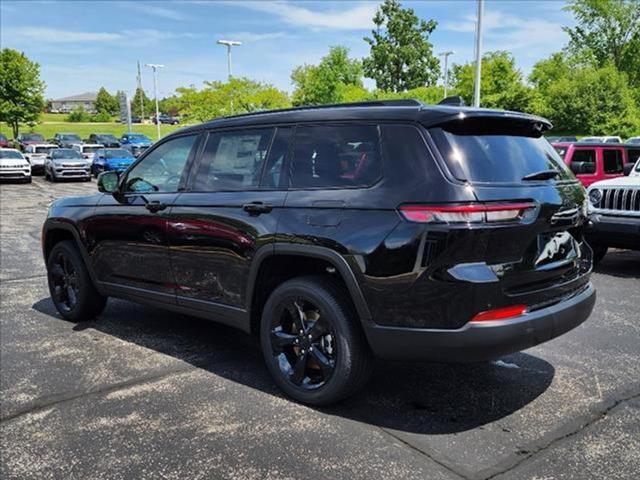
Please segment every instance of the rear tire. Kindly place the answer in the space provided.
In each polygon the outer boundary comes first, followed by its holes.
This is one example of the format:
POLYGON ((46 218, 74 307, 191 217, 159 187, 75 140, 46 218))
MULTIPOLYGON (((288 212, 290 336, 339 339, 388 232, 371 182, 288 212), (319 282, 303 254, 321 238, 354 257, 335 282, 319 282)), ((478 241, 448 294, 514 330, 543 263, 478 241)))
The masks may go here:
POLYGON ((341 400, 361 389, 369 379, 373 365, 373 359, 357 317, 348 299, 335 283, 327 278, 318 275, 291 279, 278 286, 267 300, 262 313, 260 337, 263 354, 267 367, 275 382, 283 391, 296 400, 311 405, 327 405, 341 400))
POLYGON ((68 240, 57 243, 51 251, 47 260, 47 275, 50 294, 54 305, 63 318, 75 322, 80 322, 92 319, 104 310, 107 298, 99 294, 95 288, 82 258, 74 242, 68 240))
POLYGON ((590 245, 593 251, 593 261, 594 265, 598 265, 602 260, 605 256, 609 248, 605 245, 597 244, 593 244, 595 245, 590 245))

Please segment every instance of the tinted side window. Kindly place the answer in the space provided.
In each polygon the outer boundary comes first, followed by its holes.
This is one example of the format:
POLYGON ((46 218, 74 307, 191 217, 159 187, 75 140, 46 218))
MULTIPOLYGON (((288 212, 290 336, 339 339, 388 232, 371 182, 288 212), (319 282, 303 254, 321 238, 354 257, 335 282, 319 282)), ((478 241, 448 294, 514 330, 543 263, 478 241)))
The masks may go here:
POLYGON ((605 173, 612 174, 623 173, 623 165, 622 150, 603 150, 603 164, 605 173))
POLYGON ((278 127, 272 143, 264 170, 261 187, 271 189, 282 188, 286 188, 286 182, 282 175, 283 169, 287 154, 289 150, 290 141, 293 131, 293 127, 278 127))
POLYGON ((196 134, 173 139, 161 144, 132 169, 128 174, 126 184, 126 191, 143 192, 176 192, 180 181, 181 176, 188 158, 196 140, 196 134))
POLYGON ((196 191, 241 190, 259 187, 263 167, 273 134, 273 128, 260 129, 244 130, 210 133, 203 154, 197 173, 194 187, 196 191))
POLYGON ((575 150, 572 157, 572 162, 579 162, 596 163, 596 154, 595 150, 575 150))
POLYGON ((633 163, 635 164, 640 158, 640 148, 630 148, 627 150, 628 156, 628 163, 633 163))
POLYGON ((324 126, 298 126, 296 130, 292 170, 292 186, 300 188, 335 187, 370 186, 380 178, 382 172, 377 127, 372 125, 326 125, 324 126))

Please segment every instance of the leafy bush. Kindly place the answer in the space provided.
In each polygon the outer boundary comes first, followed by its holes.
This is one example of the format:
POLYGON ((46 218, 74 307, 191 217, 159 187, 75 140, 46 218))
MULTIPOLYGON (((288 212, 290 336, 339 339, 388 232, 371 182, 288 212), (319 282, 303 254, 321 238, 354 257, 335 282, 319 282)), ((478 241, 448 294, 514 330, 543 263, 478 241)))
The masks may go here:
POLYGON ((85 111, 85 109, 81 106, 72 111, 66 118, 66 121, 71 122, 77 123, 84 122, 88 122, 91 120, 91 116, 85 111))
POLYGON ((105 112, 99 112, 91 117, 90 120, 92 122, 98 122, 103 123, 112 121, 112 117, 109 113, 105 112))

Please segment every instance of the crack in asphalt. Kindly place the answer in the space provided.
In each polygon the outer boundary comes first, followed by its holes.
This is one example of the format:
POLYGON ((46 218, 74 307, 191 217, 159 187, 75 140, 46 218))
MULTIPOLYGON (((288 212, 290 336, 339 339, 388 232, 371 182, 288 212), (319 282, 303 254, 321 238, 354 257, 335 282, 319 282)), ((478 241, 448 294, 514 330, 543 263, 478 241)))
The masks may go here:
POLYGON ((169 369, 152 374, 133 378, 127 381, 103 385, 91 390, 80 392, 68 392, 49 396, 41 397, 32 403, 27 407, 0 418, 0 424, 5 424, 23 416, 39 412, 48 408, 86 397, 111 393, 117 391, 135 386, 153 382, 197 369, 202 367, 195 365, 190 365, 177 368, 169 369))
POLYGON ((515 455, 511 455, 505 460, 479 473, 473 480, 490 480, 508 473, 528 461, 535 458, 540 454, 548 450, 564 440, 574 436, 604 418, 614 409, 624 403, 640 398, 640 388, 635 385, 633 390, 626 390, 626 393, 611 396, 593 408, 587 413, 576 418, 559 428, 519 449, 515 455))
POLYGON ((398 436, 388 429, 380 427, 381 431, 401 443, 407 448, 417 453, 422 457, 426 457, 430 460, 439 465, 456 476, 466 480, 470 480, 472 476, 470 472, 460 471, 456 468, 448 463, 438 458, 433 454, 429 453, 422 449, 415 446, 398 436))

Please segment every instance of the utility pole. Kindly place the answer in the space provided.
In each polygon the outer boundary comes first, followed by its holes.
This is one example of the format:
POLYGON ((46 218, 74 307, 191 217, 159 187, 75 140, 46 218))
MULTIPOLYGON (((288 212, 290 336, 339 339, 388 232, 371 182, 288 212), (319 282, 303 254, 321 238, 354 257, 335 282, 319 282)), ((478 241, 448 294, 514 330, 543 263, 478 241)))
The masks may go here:
POLYGON ((233 46, 238 46, 242 45, 242 42, 229 40, 218 40, 217 43, 221 45, 225 45, 227 48, 227 52, 228 74, 229 81, 232 77, 231 50, 233 46))
POLYGON ((157 86, 157 70, 164 67, 164 65, 158 64, 145 64, 146 67, 152 68, 153 72, 154 82, 154 91, 156 114, 157 137, 158 141, 161 138, 160 127, 159 108, 157 86))
POLYGON ((480 105, 481 71, 482 47, 482 21, 484 5, 484 0, 478 0, 477 9, 476 37, 475 42, 475 67, 474 90, 474 96, 473 107, 479 107, 480 105))
POLYGON ((447 51, 439 53, 439 57, 440 56, 444 57, 444 97, 442 98, 447 98, 448 88, 448 57, 451 55, 455 54, 455 51, 447 51))
POLYGON ((141 124, 144 123, 144 92, 142 87, 141 74, 140 63, 138 60, 137 65, 137 86, 138 90, 140 93, 140 113, 141 111, 140 120, 141 124))

